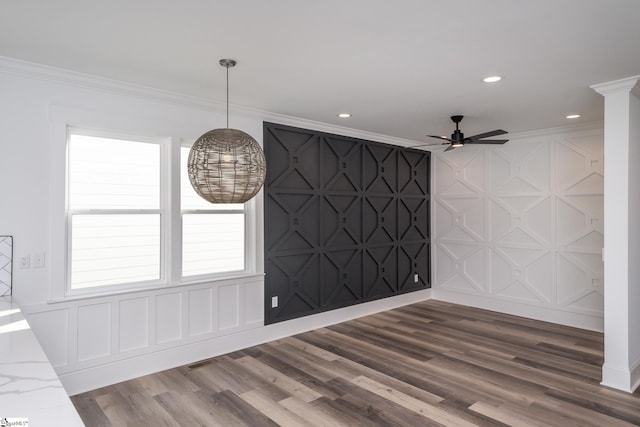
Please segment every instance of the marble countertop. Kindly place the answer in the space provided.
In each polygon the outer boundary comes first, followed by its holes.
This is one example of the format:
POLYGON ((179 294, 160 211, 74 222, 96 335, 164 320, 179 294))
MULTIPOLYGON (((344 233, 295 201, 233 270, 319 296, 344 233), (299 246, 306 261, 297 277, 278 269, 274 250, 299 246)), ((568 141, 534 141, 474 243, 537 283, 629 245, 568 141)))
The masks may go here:
POLYGON ((35 336, 30 328, 19 307, 8 297, 0 297, 0 421, 6 417, 9 421, 13 419, 28 419, 28 425, 35 426, 57 425, 64 426, 80 426, 84 425, 35 336))

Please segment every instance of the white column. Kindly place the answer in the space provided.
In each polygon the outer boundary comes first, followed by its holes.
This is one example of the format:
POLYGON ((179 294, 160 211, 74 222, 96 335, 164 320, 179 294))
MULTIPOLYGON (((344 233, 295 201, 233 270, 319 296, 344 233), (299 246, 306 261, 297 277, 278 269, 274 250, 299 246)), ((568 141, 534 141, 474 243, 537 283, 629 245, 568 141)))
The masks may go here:
POLYGON ((604 303, 604 363, 602 371, 602 384, 614 388, 631 392, 640 385, 640 84, 640 76, 590 86, 605 98, 604 147, 604 284, 605 288, 604 303))

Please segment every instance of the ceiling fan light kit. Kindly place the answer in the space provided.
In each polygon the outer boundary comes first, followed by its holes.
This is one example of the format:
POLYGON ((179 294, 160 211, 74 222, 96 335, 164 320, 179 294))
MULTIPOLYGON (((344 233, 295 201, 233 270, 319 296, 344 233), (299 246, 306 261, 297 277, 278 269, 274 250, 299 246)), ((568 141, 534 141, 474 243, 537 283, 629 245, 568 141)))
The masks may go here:
POLYGON ((190 150, 188 160, 188 173, 191 184, 198 195, 212 203, 243 203, 254 197, 264 184, 266 173, 266 161, 262 149, 255 139, 243 131, 229 128, 229 88, 228 69, 236 65, 236 61, 231 59, 222 59, 218 62, 227 70, 227 115, 226 128, 216 129, 207 132, 198 138, 190 150))
POLYGON ((429 144, 419 145, 417 146, 449 145, 444 151, 449 151, 455 148, 462 147, 467 144, 504 144, 509 140, 483 139, 505 134, 508 132, 507 131, 500 129, 495 130, 467 137, 460 131, 459 124, 462 120, 464 116, 460 115, 455 115, 450 118, 455 123, 456 128, 449 138, 443 136, 431 135, 426 135, 429 137, 447 141, 439 144, 429 144))

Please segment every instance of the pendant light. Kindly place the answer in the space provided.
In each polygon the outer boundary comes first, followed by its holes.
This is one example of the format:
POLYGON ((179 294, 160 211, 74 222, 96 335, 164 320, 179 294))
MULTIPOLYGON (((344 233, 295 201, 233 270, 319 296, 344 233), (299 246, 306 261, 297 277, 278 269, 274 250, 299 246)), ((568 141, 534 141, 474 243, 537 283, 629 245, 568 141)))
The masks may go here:
POLYGON ((231 59, 220 59, 219 64, 226 68, 227 78, 227 117, 226 128, 215 129, 207 132, 198 138, 190 150, 188 161, 188 173, 191 184, 198 195, 212 203, 243 203, 254 197, 259 191, 264 183, 266 172, 266 162, 263 151, 255 139, 243 131, 229 128, 229 68, 236 66, 236 61, 231 59))

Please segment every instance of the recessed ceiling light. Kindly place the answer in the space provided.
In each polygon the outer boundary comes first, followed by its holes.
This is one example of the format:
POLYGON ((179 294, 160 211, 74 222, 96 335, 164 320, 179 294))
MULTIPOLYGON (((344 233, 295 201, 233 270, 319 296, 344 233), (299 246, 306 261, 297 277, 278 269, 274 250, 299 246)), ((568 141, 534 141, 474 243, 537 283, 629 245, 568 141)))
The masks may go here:
POLYGON ((494 83, 499 81, 503 78, 500 76, 490 76, 483 79, 483 82, 488 83, 494 83))
POLYGON ((568 119, 572 119, 579 118, 580 116, 580 114, 570 114, 572 115, 567 115, 566 118, 568 119))
POLYGON ((349 113, 340 113, 336 115, 338 116, 336 117, 343 118, 349 118, 353 116, 349 113))

